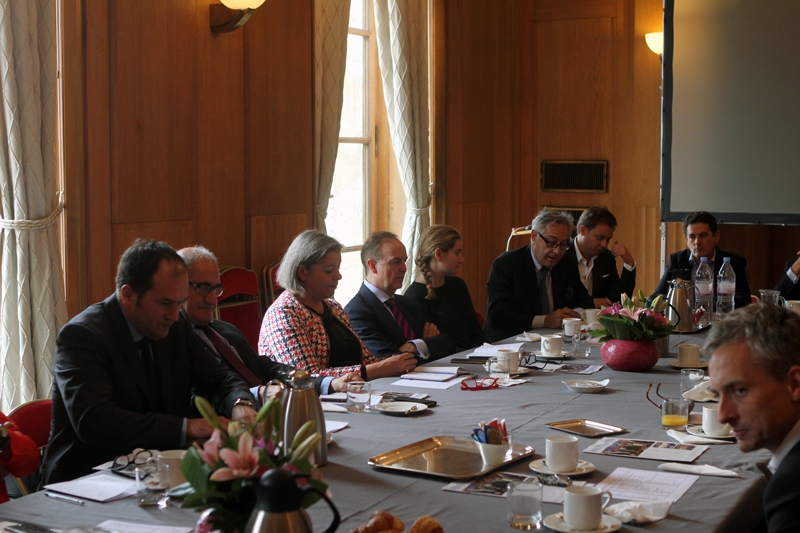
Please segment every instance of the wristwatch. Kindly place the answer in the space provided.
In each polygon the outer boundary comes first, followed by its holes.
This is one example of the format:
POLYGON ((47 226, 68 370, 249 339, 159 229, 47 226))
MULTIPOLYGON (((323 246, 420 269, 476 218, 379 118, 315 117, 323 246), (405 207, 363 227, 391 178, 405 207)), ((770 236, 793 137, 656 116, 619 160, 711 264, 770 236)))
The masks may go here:
POLYGON ((10 435, 6 427, 2 424, 0 424, 0 453, 4 452, 8 447, 10 443, 10 435))
POLYGON ((240 398, 234 402, 233 407, 234 408, 241 405, 242 406, 250 407, 251 409, 255 409, 253 402, 249 400, 240 398))

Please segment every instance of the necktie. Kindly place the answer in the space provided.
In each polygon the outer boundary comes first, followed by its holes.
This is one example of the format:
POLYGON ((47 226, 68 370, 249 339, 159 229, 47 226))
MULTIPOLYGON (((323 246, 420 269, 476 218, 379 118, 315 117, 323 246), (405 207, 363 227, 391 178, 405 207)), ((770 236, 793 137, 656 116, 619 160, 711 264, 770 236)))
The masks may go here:
POLYGON ((408 322, 403 315, 394 298, 389 298, 384 303, 391 312, 402 332, 406 340, 411 340, 415 339, 414 333, 408 322))
POLYGON ((548 292, 547 287, 547 276, 550 270, 548 267, 543 267, 539 270, 538 277, 539 275, 538 287, 540 298, 540 309, 542 315, 546 315, 551 312, 548 292))
POLYGON ((139 349, 141 359, 147 378, 147 385, 150 397, 154 401, 153 409, 157 411, 161 411, 163 406, 157 369, 150 339, 146 338, 142 338, 136 343, 139 349))
POLYGON ((232 368, 242 376, 247 383, 249 387, 254 387, 262 384, 262 382, 244 363, 238 355, 220 335, 210 326, 198 326, 205 334, 219 353, 232 368))

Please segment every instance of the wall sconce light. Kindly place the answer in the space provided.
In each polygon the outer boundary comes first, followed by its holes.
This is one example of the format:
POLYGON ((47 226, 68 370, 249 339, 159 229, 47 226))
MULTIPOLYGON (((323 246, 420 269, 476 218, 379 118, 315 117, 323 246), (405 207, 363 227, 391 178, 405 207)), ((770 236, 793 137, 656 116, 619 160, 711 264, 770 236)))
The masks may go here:
POLYGON ((233 31, 244 25, 250 18, 254 10, 264 3, 265 0, 221 0, 222 4, 210 4, 210 21, 212 33, 225 33, 233 31))
POLYGON ((645 34, 645 39, 647 44, 651 51, 660 56, 663 54, 664 43, 663 32, 654 32, 645 34))

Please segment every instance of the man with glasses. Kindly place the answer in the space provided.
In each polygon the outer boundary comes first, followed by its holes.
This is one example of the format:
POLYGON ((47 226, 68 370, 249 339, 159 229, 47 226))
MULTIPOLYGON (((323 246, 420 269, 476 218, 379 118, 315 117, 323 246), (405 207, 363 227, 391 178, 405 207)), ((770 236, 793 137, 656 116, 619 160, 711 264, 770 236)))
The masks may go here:
POLYGON ((582 282, 593 298, 595 309, 611 305, 615 302, 619 302, 622 292, 633 296, 636 279, 636 263, 632 255, 625 245, 615 241, 609 250, 618 221, 613 214, 605 207, 591 206, 583 212, 578 222, 578 233, 571 243, 567 254, 576 258, 582 282), (618 274, 616 259, 621 257, 623 261, 622 276, 618 274))
POLYGON ((485 329, 489 342, 495 342, 531 329, 542 328, 560 328, 563 318, 580 318, 576 308, 592 308, 595 303, 581 282, 576 259, 564 253, 568 250, 573 222, 571 217, 565 213, 543 209, 533 220, 530 245, 501 254, 493 263, 487 283, 488 302, 485 329))
POLYGON ((713 300, 717 300, 717 276, 723 264, 723 257, 730 257, 730 263, 736 275, 735 308, 741 308, 751 302, 750 291, 746 271, 747 262, 745 258, 734 253, 721 250, 716 246, 721 238, 716 219, 713 215, 706 211, 692 212, 684 219, 683 226, 687 249, 670 254, 665 270, 657 287, 650 299, 661 293, 665 298, 669 289, 668 281, 673 279, 676 270, 683 270, 682 278, 694 281, 695 273, 701 262, 701 257, 706 257, 713 274, 713 300))
MULTIPOLYGON (((179 250, 178 254, 183 258, 187 268, 189 287, 188 298, 182 306, 188 320, 192 323, 195 334, 231 368, 241 375, 261 405, 274 391, 268 390, 267 384, 273 379, 283 380, 294 368, 274 361, 268 357, 258 355, 248 343, 243 333, 232 324, 214 318, 219 296, 223 294, 224 288, 220 283, 220 273, 216 256, 203 246, 195 246, 179 250)), ((346 382, 361 379, 358 374, 351 374, 338 377, 322 376, 315 378, 316 389, 323 394, 335 391, 344 391, 346 382)))
MULTIPOLYGON (((44 459, 43 484, 69 480, 91 473, 93 467, 140 448, 165 450, 184 447, 194 440, 210 437, 214 428, 200 416, 193 404, 193 396, 200 395, 209 400, 217 412, 235 420, 255 420, 254 398, 239 375, 227 368, 192 331, 189 323, 180 313, 180 307, 188 298, 188 280, 183 259, 164 242, 138 240, 124 253, 118 266, 115 292, 104 301, 94 304, 72 319, 59 333, 53 371, 52 429, 44 459)), ((220 417, 220 423, 227 425, 227 418, 220 417)))

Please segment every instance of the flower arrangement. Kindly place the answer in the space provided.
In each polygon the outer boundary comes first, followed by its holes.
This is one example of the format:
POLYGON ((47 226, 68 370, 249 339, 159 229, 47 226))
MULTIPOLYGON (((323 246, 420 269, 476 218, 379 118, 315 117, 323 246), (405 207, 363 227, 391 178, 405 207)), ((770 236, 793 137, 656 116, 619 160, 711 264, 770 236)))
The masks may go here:
MULTIPOLYGON (((242 532, 245 527, 256 501, 254 491, 247 486, 256 482, 267 471, 273 468, 281 468, 292 471, 310 472, 313 467, 309 459, 322 437, 315 430, 313 421, 306 422, 297 432, 290 446, 282 441, 282 413, 279 399, 270 400, 261 408, 255 421, 252 425, 241 422, 231 422, 227 428, 223 428, 212 406, 203 397, 197 397, 195 403, 203 418, 215 428, 210 439, 201 447, 197 442, 187 452, 180 469, 194 490, 184 501, 183 506, 200 510, 213 509, 210 519, 211 526, 225 533, 242 532)), ((310 492, 301 505, 308 508, 320 498, 310 492)), ((324 493, 328 487, 318 479, 308 480, 324 493)))
POLYGON ((637 296, 632 299, 626 294, 621 295, 621 303, 616 303, 609 307, 603 307, 598 314, 598 320, 604 328, 592 331, 592 337, 602 337, 598 340, 603 343, 611 339, 626 340, 655 340, 670 335, 675 328, 666 318, 663 313, 667 305, 660 294, 648 304, 645 300, 644 292, 640 289, 637 296))

